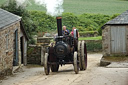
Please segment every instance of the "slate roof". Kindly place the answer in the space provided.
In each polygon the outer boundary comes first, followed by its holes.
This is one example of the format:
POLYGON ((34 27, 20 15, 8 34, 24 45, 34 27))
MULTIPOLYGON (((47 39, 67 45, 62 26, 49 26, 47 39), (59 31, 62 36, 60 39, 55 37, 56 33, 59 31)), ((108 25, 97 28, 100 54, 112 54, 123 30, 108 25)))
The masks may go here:
POLYGON ((0 8, 0 29, 2 29, 2 28, 11 24, 21 19, 22 18, 18 16, 7 11, 0 8))
POLYGON ((23 24, 21 20, 21 17, 7 11, 0 8, 0 29, 2 29, 4 27, 9 25, 18 21, 20 21, 21 26, 20 24, 21 28, 21 31, 22 29, 24 36, 25 34, 26 39, 29 40, 28 36, 23 26, 23 24))
POLYGON ((128 24, 128 10, 126 11, 120 15, 113 19, 107 22, 105 25, 119 25, 128 24))

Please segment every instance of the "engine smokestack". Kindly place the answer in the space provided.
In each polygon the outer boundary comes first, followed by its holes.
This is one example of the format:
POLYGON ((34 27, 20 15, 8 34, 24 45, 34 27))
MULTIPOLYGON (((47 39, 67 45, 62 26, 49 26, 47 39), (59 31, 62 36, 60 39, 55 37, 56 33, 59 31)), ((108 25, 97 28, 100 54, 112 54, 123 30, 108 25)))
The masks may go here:
POLYGON ((56 17, 57 21, 57 24, 58 36, 62 36, 62 17, 56 17))

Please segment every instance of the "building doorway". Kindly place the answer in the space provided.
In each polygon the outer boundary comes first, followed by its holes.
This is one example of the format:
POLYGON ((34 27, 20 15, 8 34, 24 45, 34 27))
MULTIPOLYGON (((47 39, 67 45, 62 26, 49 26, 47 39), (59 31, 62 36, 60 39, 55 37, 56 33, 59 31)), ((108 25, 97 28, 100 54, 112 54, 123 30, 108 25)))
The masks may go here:
POLYGON ((24 64, 24 40, 23 36, 21 37, 20 38, 20 43, 21 55, 21 64, 24 64))
POLYGON ((18 55, 19 57, 18 50, 18 30, 16 30, 14 34, 14 53, 13 62, 13 66, 18 66, 19 64, 19 60, 18 55))

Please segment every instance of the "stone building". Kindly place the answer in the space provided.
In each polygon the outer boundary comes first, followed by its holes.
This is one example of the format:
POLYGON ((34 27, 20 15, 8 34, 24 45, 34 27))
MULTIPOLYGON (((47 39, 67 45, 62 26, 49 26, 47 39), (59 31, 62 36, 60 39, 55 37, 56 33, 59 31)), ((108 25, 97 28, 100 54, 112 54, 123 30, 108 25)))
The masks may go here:
POLYGON ((11 74, 14 66, 21 66, 21 64, 26 65, 27 63, 26 57, 27 53, 27 42, 28 38, 24 29, 21 21, 21 17, 20 17, 9 12, 5 10, 1 9, 0 10, 0 76, 7 75, 11 74))
POLYGON ((128 10, 126 11, 120 15, 110 21, 109 21, 101 28, 103 29, 102 32, 102 37, 103 39, 102 41, 103 45, 102 43, 103 51, 103 56, 110 56, 117 55, 115 56, 122 55, 128 55, 128 10))

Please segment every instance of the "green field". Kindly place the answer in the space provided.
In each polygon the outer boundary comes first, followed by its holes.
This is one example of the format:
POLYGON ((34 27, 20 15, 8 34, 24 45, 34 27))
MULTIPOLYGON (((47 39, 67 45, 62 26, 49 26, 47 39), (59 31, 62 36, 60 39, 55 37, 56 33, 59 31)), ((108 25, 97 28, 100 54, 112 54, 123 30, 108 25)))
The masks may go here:
MULTIPOLYGON (((126 10, 128 10, 128 1, 118 0, 64 0, 64 5, 63 5, 65 12, 69 12, 77 14, 88 13, 97 13, 110 15, 114 14, 119 13, 119 14, 125 11, 126 10)), ((30 5, 26 8, 29 10, 34 10, 45 11, 45 8, 41 6, 36 5, 33 0, 28 0, 30 1, 32 5, 30 5)), ((1 4, 5 2, 6 1, 8 0, 1 0, 0 3, 1 4)))
POLYGON ((80 37, 79 40, 102 40, 102 36, 97 36, 99 37, 80 37))

